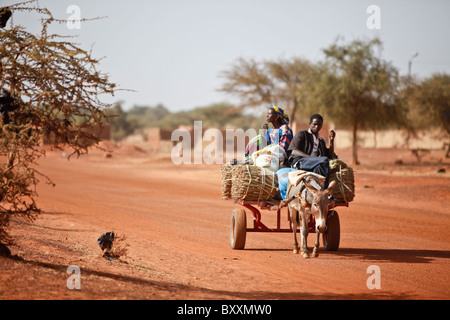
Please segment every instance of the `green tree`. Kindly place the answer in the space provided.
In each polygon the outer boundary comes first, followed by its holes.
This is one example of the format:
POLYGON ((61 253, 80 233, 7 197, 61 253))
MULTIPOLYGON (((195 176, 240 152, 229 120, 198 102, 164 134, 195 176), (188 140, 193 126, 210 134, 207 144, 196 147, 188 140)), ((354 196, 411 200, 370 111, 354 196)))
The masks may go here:
POLYGON ((133 133, 136 129, 140 129, 148 127, 157 126, 162 119, 170 113, 162 104, 158 104, 158 105, 154 107, 150 106, 140 106, 134 105, 126 114, 126 120, 129 124, 133 133))
POLYGON ((407 113, 400 95, 400 83, 397 69, 381 58, 382 44, 378 38, 368 41, 355 40, 348 44, 339 44, 339 40, 324 50, 326 60, 317 66, 314 77, 310 84, 309 107, 316 111, 322 112, 337 124, 352 127, 352 164, 359 164, 357 151, 358 130, 375 130, 386 129, 390 127, 402 127, 406 125, 406 117, 407 113))
POLYGON ((247 129, 255 124, 256 118, 251 115, 243 115, 242 110, 226 102, 221 102, 219 103, 215 103, 202 107, 198 107, 188 111, 182 111, 174 113, 171 113, 162 118, 157 124, 157 126, 172 129, 176 129, 181 125, 188 126, 192 126, 195 121, 202 121, 203 128, 240 128, 247 129))
POLYGON ((131 125, 126 118, 126 112, 122 108, 122 102, 118 102, 105 112, 111 117, 109 121, 111 125, 111 136, 113 140, 118 141, 133 133, 133 129, 131 125))
POLYGON ((431 128, 439 128, 443 133, 443 138, 450 147, 450 75, 443 73, 437 73, 421 81, 409 82, 405 90, 405 95, 408 101, 409 109, 409 121, 416 131, 422 131, 431 128))
POLYGON ((249 116, 244 116, 241 110, 226 102, 219 103, 214 103, 204 107, 195 108, 190 112, 191 118, 197 120, 201 120, 203 123, 203 127, 218 128, 237 127, 247 129, 249 125, 251 125, 253 117, 249 116))

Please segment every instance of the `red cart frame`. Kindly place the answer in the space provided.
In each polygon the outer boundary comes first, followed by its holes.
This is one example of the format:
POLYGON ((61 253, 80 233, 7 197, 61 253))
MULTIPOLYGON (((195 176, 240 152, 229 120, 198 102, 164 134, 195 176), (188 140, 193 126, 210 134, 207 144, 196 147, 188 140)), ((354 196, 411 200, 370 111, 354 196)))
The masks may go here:
MULTIPOLYGON (((281 228, 281 211, 280 202, 272 201, 273 202, 263 201, 234 200, 235 203, 249 210, 253 216, 253 228, 247 228, 245 209, 237 209, 233 210, 230 228, 230 244, 233 249, 244 249, 246 237, 246 232, 293 232, 290 222, 289 224, 289 228, 281 228), (270 228, 261 221, 262 216, 260 210, 276 211, 276 228, 270 228)), ((329 228, 323 235, 324 246, 326 250, 331 251, 337 250, 339 246, 340 233, 340 229, 338 213, 334 209, 335 207, 344 206, 348 207, 348 203, 332 203, 329 209, 327 224, 329 218, 330 222, 329 228)), ((310 233, 315 233, 315 221, 313 216, 311 216, 308 227, 310 233)))

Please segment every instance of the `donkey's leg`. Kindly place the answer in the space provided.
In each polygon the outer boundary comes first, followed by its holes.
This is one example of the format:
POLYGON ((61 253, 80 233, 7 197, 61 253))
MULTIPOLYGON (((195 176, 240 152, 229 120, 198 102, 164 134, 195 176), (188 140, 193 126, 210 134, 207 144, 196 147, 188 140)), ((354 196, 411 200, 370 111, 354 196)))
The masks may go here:
POLYGON ((301 249, 302 257, 304 258, 308 258, 310 257, 307 246, 308 226, 307 218, 306 215, 305 210, 303 207, 301 210, 301 218, 302 222, 301 227, 301 249))
POLYGON ((297 238, 296 234, 297 228, 297 223, 298 219, 297 218, 298 212, 296 209, 290 208, 289 207, 290 214, 291 226, 293 231, 294 241, 294 247, 293 252, 294 254, 298 254, 299 250, 297 238))
POLYGON ((316 235, 315 246, 313 250, 312 255, 314 257, 318 257, 319 255, 319 244, 320 246, 319 238, 321 233, 317 232, 316 231, 316 235))

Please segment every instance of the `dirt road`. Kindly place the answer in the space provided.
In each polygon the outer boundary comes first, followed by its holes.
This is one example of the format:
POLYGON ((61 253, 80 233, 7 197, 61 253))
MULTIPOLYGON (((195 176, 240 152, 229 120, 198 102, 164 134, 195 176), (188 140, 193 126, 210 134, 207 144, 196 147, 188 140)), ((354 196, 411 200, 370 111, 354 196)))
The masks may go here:
MULTIPOLYGON (((110 159, 97 152, 81 158, 68 161, 61 152, 48 152, 39 169, 56 182, 56 188, 42 183, 38 188, 40 206, 43 212, 34 223, 14 221, 11 232, 17 239, 16 245, 10 247, 15 259, 0 257, 0 299, 450 299, 450 168, 449 164, 411 167, 406 166, 378 165, 376 161, 393 163, 382 150, 365 153, 367 165, 356 168, 356 197, 348 208, 338 208, 341 224, 341 244, 338 252, 322 252, 318 258, 304 259, 292 253, 293 239, 289 233, 248 233, 245 250, 231 250, 229 243, 229 226, 233 202, 220 199, 221 178, 220 165, 173 165, 168 158, 151 158, 148 154, 117 150, 110 159), (109 261, 102 257, 97 238, 106 231, 114 231, 125 236, 129 254, 121 260, 109 261), (80 267, 81 289, 68 290, 67 285, 67 269, 71 264, 80 267), (379 267, 381 289, 368 289, 367 282, 371 274, 366 271, 374 265, 379 267), (437 168, 445 168, 447 173, 436 173, 437 168)), ((263 211, 263 221, 270 226, 275 223, 275 213, 263 211)), ((314 236, 309 235, 309 246, 313 246, 314 236)), ((287 227, 284 211, 282 223, 287 227)), ((251 217, 249 213, 246 220, 251 224, 251 217)))

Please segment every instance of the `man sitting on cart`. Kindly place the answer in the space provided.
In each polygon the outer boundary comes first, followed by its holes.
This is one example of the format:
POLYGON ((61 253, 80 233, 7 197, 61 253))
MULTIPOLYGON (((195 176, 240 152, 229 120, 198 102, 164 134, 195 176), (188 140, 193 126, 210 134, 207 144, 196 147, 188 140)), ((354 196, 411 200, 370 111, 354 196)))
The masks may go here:
POLYGON ((323 176, 326 178, 323 188, 327 188, 329 183, 329 159, 335 158, 334 147, 335 132, 332 129, 329 133, 330 145, 327 149, 326 143, 319 133, 323 125, 323 117, 319 114, 315 114, 310 117, 309 130, 302 130, 297 133, 292 140, 289 147, 290 154, 289 161, 292 168, 302 170, 314 172, 323 176))

